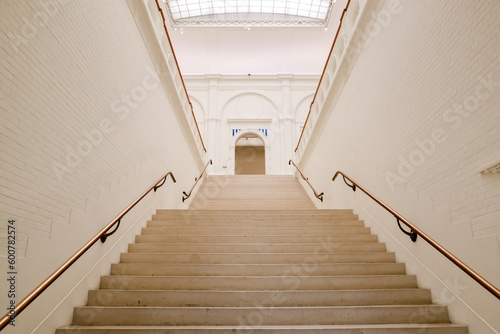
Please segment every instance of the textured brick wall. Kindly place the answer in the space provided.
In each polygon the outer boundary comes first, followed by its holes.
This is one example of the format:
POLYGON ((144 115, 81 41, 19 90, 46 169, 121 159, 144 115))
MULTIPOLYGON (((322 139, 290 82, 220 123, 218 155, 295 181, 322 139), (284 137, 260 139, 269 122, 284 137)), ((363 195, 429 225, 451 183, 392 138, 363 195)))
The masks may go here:
POLYGON ((70 224, 72 210, 85 211, 87 199, 97 200, 101 197, 114 196, 119 200, 115 212, 121 211, 135 194, 110 194, 113 185, 137 181, 133 176, 140 170, 149 172, 150 179, 140 180, 144 189, 168 167, 175 170, 175 165, 193 165, 192 175, 196 174, 193 158, 183 156, 179 152, 189 152, 169 103, 130 11, 125 1, 96 1, 84 2, 56 0, 22 1, 6 0, 0 2, 0 185, 0 255, 5 256, 6 220, 16 218, 18 230, 18 257, 24 257, 30 250, 30 238, 50 239, 54 226, 58 224, 70 224), (176 147, 167 144, 176 141, 176 147))
MULTIPOLYGON (((340 95, 332 107, 323 111, 329 113, 328 121, 318 141, 310 143, 302 165, 314 184, 322 184, 321 190, 326 192, 325 206, 365 203, 362 194, 354 194, 342 185, 329 182, 335 170, 343 170, 434 237, 496 285, 500 285, 498 265, 500 258, 500 174, 480 174, 481 170, 500 160, 500 1, 405 1, 387 0, 379 12, 372 13, 372 17, 378 19, 369 32, 366 44, 360 49, 347 77, 337 74, 345 83, 342 90, 329 93, 340 95), (391 13, 388 7, 395 2, 399 9, 396 13, 391 13)), ((426 252, 407 244, 406 238, 401 237, 402 244, 414 250, 414 256, 431 268, 433 257, 424 256, 426 252)), ((391 233, 399 237, 399 232, 393 219, 388 215, 380 219, 391 233)), ((482 304, 466 295, 471 290, 461 296, 474 308, 482 304)), ((373 215, 378 215, 379 210, 365 207, 373 215)), ((477 311, 487 318, 488 309, 477 311)), ((463 282, 468 282, 466 277, 459 276, 463 282)), ((468 283, 472 288, 476 283, 468 283)))
POLYGON ((474 237, 499 234, 500 220, 500 175, 481 175, 477 173, 483 168, 500 160, 500 48, 499 27, 500 2, 481 1, 473 4, 467 1, 443 2, 418 1, 414 2, 402 2, 403 12, 393 18, 388 27, 366 47, 348 82, 335 117, 344 118, 352 126, 347 134, 351 145, 339 145, 342 164, 349 165, 359 162, 373 163, 382 172, 391 190, 417 193, 422 199, 431 198, 435 209, 449 209, 453 222, 471 221, 474 237), (347 98, 353 92, 358 99, 347 98))
POLYGON ((416 1, 403 1, 401 14, 392 16, 389 25, 366 45, 352 71, 340 98, 331 113, 328 132, 323 135, 323 141, 328 141, 332 131, 345 140, 333 142, 337 166, 352 170, 375 169, 379 177, 385 179, 387 187, 392 193, 400 192, 415 193, 423 200, 431 199, 435 210, 449 210, 453 223, 470 222, 474 238, 500 234, 500 174, 483 175, 478 172, 500 160, 500 32, 500 3, 485 1, 476 2, 458 1, 452 5, 448 2, 416 1))

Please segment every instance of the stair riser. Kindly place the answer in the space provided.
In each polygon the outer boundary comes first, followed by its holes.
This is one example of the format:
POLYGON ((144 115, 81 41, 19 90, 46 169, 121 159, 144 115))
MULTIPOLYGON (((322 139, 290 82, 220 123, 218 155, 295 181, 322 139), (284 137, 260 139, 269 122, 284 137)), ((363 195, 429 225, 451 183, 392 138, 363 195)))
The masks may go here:
MULTIPOLYGON (((236 212, 233 214, 217 214, 205 213, 199 214, 195 213, 171 214, 157 214, 152 217, 153 220, 178 220, 182 221, 189 220, 218 221, 279 221, 283 220, 302 221, 324 221, 347 220, 357 220, 359 216, 352 214, 334 214, 336 215, 328 214, 297 214, 275 213, 277 214, 241 213, 236 212)), ((237 210, 241 212, 246 210, 237 210)))
POLYGON ((164 253, 166 254, 125 253, 121 254, 121 262, 126 263, 169 263, 214 264, 295 264, 299 263, 303 264, 326 263, 390 263, 395 262, 395 255, 392 253, 374 253, 345 254, 339 254, 331 253, 323 254, 301 253, 291 254, 287 253, 257 254, 249 254, 243 253, 231 254, 227 253, 219 254, 172 254, 164 253))
POLYGON ((383 264, 320 264, 314 265, 302 264, 280 265, 202 265, 148 264, 113 264, 111 268, 111 275, 154 276, 279 276, 285 273, 289 274, 302 275, 306 272, 319 276, 362 275, 405 275, 405 268, 404 264, 398 263, 387 263, 383 264))
POLYGON ((358 220, 354 220, 314 221, 306 222, 301 220, 295 221, 288 220, 284 221, 238 221, 232 220, 224 221, 216 220, 212 221, 206 220, 188 220, 184 221, 176 220, 154 220, 147 223, 147 227, 194 227, 192 226, 201 227, 227 227, 231 228, 248 227, 289 227, 293 228, 308 227, 364 227, 364 223, 358 220))
POLYGON ((243 193, 239 196, 232 196, 229 194, 220 194, 214 195, 215 194, 207 195, 203 200, 200 196, 197 201, 202 204, 204 200, 210 203, 221 203, 229 205, 231 204, 244 203, 252 204, 259 203, 265 203, 273 205, 293 204, 294 205, 296 204, 303 205, 304 208, 308 208, 308 204, 310 200, 307 196, 295 196, 292 198, 284 199, 276 198, 281 194, 276 193, 274 194, 269 194, 264 196, 255 194, 251 195, 249 193, 246 197, 243 193))
POLYGON ((143 307, 117 308, 91 307, 75 308, 74 315, 74 324, 79 325, 179 325, 248 325, 279 325, 285 323, 289 325, 318 325, 345 324, 420 323, 441 323, 449 321, 446 307, 433 305, 431 306, 419 306, 405 307, 401 306, 387 307, 364 307, 360 308, 346 307, 335 307, 287 308, 166 308, 147 308, 143 307))
POLYGON ((336 252, 384 252, 386 249, 384 244, 376 243, 366 244, 335 244, 287 245, 272 245, 266 244, 258 245, 240 244, 221 245, 213 244, 209 245, 189 244, 130 244, 128 250, 131 253, 184 253, 188 252, 205 253, 289 253, 294 252, 320 254, 336 252))
POLYGON ((271 203, 263 201, 261 202, 247 203, 245 202, 228 204, 221 202, 216 202, 214 201, 209 204, 193 202, 190 206, 190 208, 199 209, 203 209, 210 208, 218 210, 241 209, 256 209, 254 210, 263 209, 274 209, 279 208, 285 210, 302 209, 313 207, 313 203, 309 204, 300 203, 302 204, 294 203, 271 203))
POLYGON ((159 235, 324 235, 328 234, 341 235, 366 234, 370 234, 370 229, 363 227, 342 227, 320 228, 247 228, 219 228, 215 227, 211 228, 189 227, 184 227, 180 228, 174 227, 148 227, 142 229, 142 235, 152 235, 150 234, 159 235))
POLYGON ((242 214, 273 214, 294 216, 295 215, 311 215, 315 216, 324 215, 332 215, 353 214, 353 210, 349 209, 323 209, 293 210, 285 212, 282 210, 230 210, 218 211, 209 209, 205 210, 195 210, 173 209, 158 209, 155 214, 167 214, 190 215, 219 214, 228 216, 233 214, 237 215, 242 214))
MULTIPOLYGON (((325 240, 325 236, 266 236, 262 235, 248 236, 215 235, 205 236, 192 236, 186 235, 180 236, 158 235, 138 235, 136 238, 136 243, 171 243, 175 242, 184 243, 258 243, 270 243, 275 244, 290 243, 294 243, 299 245, 303 243, 316 243, 320 240, 325 240)), ((344 242, 349 243, 374 243, 378 242, 377 236, 368 234, 364 234, 360 235, 328 236, 328 241, 334 243, 344 242)))
POLYGON ((355 291, 279 291, 255 291, 249 292, 237 291, 233 292, 223 291, 118 291, 94 290, 89 292, 88 305, 93 306, 141 306, 164 307, 254 307, 275 305, 281 307, 328 306, 384 305, 417 305, 430 304, 430 290, 410 289, 408 290, 377 290, 355 291))
MULTIPOLYGON (((276 202, 301 201, 302 203, 310 199, 306 193, 302 189, 293 187, 291 188, 285 188, 264 193, 254 188, 249 189, 245 192, 240 186, 240 189, 233 187, 226 189, 201 187, 193 201, 212 201, 218 199, 223 199, 229 203, 235 200, 242 199, 268 199, 276 203, 276 202), (285 191, 287 196, 283 196, 285 191)), ((278 184, 277 188, 283 187, 278 184)), ((311 209, 310 207, 305 209, 311 209)))
POLYGON ((157 327, 129 328, 91 328, 83 328, 79 327, 76 329, 57 329, 56 334, 158 334, 258 334, 362 334, 459 334, 468 334, 468 327, 460 327, 451 325, 440 328, 430 328, 426 325, 411 327, 412 328, 401 325, 396 328, 364 328, 361 333, 356 327, 346 328, 341 328, 347 326, 338 326, 340 328, 330 329, 318 329, 316 325, 311 328, 305 328, 301 327, 297 328, 289 327, 283 330, 282 325, 275 329, 259 328, 253 327, 244 329, 236 326, 231 328, 224 329, 219 326, 213 327, 200 326, 199 328, 194 327, 180 328, 164 327, 162 330, 157 327))
POLYGON ((219 276, 191 277, 187 276, 175 277, 147 277, 125 276, 105 276, 101 277, 100 289, 150 290, 171 290, 175 289, 188 290, 232 290, 251 291, 274 290, 291 290, 295 289, 306 290, 332 290, 387 289, 416 288, 416 280, 414 276, 341 276, 336 277, 328 276, 311 277, 288 275, 286 273, 282 276, 262 277, 249 276, 251 277, 229 277, 219 276))
POLYGON ((271 209, 280 208, 284 210, 290 210, 298 208, 306 208, 313 207, 312 201, 310 205, 302 203, 301 204, 297 203, 293 204, 289 203, 281 203, 283 204, 265 202, 265 201, 253 203, 247 203, 245 202, 228 204, 224 203, 219 203, 214 201, 209 204, 206 204, 194 202, 190 205, 190 208, 196 208, 201 209, 210 208, 219 210, 240 209, 271 209))

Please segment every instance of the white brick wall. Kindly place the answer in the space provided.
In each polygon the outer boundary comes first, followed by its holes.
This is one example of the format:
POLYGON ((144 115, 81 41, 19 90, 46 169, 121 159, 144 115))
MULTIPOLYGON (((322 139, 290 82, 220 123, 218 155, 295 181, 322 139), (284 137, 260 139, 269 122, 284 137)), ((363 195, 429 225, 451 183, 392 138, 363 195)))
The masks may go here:
MULTIPOLYGON (((336 170, 343 170, 412 221, 496 285, 500 286, 498 263, 500 259, 500 174, 480 174, 481 170, 498 161, 500 155, 500 1, 409 1, 387 0, 374 16, 383 21, 382 12, 388 13, 389 6, 395 3, 402 8, 399 14, 392 15, 386 24, 372 27, 372 36, 359 53, 343 88, 331 91, 330 95, 339 94, 338 99, 325 112, 329 114, 325 129, 316 141, 310 141, 301 164, 314 184, 323 184, 326 195, 325 207, 339 205, 347 198, 350 207, 365 202, 357 192, 351 199, 352 190, 328 182, 336 170)), ((398 233, 393 219, 388 216, 381 219, 388 227, 398 233)), ((482 304, 472 297, 467 302, 474 308, 482 304)), ((488 319, 487 308, 477 311, 488 319)), ((433 260, 425 257, 418 259, 425 263, 433 260)), ((498 321, 492 315, 489 320, 498 321)))
POLYGON ((165 135, 164 129, 154 125, 173 122, 152 98, 160 84, 148 71, 152 69, 148 56, 126 5, 118 2, 84 4, 43 1, 18 2, 14 1, 2 1, 1 54, 0 73, 2 98, 0 102, 2 167, 2 201, 0 220, 17 217, 20 230, 23 235, 49 238, 52 222, 68 223, 70 208, 84 209, 86 197, 97 198, 100 190, 119 180, 149 159, 166 151, 165 145, 159 144, 165 135), (32 24, 37 33, 27 34, 26 43, 18 43, 32 24), (124 102, 115 103, 125 95, 135 94, 136 99, 129 97, 129 106, 124 102), (93 132, 95 145, 87 146, 91 141, 85 136, 93 132), (48 23, 43 25, 35 19, 47 16, 48 23), (156 88, 151 92, 143 87, 143 82, 156 88), (43 8, 42 3, 53 3, 50 11, 43 8), (141 92, 146 92, 144 101, 141 92), (17 40, 11 36, 20 36, 17 40))
MULTIPOLYGON (((6 257, 6 226, 9 219, 16 219, 18 236, 17 251, 19 265, 33 270, 19 273, 19 300, 57 267, 167 170, 173 171, 179 183, 173 186, 170 179, 162 190, 170 201, 162 204, 174 207, 180 204, 182 190, 189 189, 193 177, 199 173, 199 158, 191 155, 198 150, 180 130, 179 120, 173 111, 172 93, 166 94, 126 1, 10 0, 1 0, 0 6, 0 257, 6 257), (63 240, 52 238, 69 227, 70 233, 63 240), (89 203, 97 202, 102 206, 95 212, 88 212, 89 203)), ((24 317, 25 330, 37 325, 24 317)))

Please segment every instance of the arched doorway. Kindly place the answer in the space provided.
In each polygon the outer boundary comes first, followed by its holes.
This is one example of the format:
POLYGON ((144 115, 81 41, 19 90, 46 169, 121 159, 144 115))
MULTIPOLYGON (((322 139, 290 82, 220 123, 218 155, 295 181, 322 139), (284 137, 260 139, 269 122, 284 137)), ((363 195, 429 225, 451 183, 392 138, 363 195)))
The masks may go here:
POLYGON ((235 144, 235 175, 265 175, 265 146, 263 141, 257 134, 250 132, 242 134, 235 144))

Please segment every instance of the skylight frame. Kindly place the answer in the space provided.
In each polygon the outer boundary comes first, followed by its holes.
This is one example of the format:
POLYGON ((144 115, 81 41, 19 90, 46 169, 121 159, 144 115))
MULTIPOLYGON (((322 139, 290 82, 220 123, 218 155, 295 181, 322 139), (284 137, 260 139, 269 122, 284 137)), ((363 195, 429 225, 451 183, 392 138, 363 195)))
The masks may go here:
POLYGON ((270 27, 326 27, 334 4, 336 0, 163 0, 173 27, 270 27))

